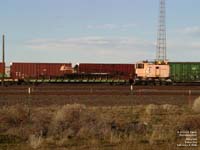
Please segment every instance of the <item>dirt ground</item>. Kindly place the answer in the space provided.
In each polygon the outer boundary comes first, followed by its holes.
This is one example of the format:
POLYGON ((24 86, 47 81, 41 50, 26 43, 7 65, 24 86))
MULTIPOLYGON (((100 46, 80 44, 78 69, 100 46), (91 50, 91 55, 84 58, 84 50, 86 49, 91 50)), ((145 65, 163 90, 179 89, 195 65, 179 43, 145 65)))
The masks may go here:
POLYGON ((7 96, 0 95, 0 107, 3 106, 9 106, 19 104, 26 104, 37 107, 53 105, 61 105, 78 103, 80 104, 84 104, 88 106, 124 106, 137 105, 158 104, 158 105, 165 104, 180 105, 178 106, 188 105, 192 103, 197 96, 186 96, 182 95, 178 96, 174 95, 175 96, 157 95, 106 95, 73 95, 69 96, 61 95, 34 95, 30 96, 26 95, 5 95, 7 96))

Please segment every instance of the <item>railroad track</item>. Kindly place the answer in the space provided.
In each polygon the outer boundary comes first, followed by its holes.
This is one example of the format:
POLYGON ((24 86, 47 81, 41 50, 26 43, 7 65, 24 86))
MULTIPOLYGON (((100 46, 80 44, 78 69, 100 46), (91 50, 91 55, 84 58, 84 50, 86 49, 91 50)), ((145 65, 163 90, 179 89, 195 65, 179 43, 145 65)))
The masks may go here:
MULTIPOLYGON (((46 84, 42 84, 37 86, 29 85, 11 85, 13 86, 1 87, 0 85, 0 90, 15 89, 26 89, 30 87, 37 89, 86 89, 90 88, 99 89, 130 89, 130 86, 128 85, 118 85, 100 84, 46 84)), ((184 90, 188 89, 192 90, 193 89, 199 89, 200 91, 200 86, 140 86, 136 85, 138 86, 133 86, 133 89, 165 89, 169 90, 178 89, 184 89, 184 90)))
POLYGON ((10 106, 18 104, 21 105, 30 105, 34 107, 46 106, 55 105, 61 105, 78 103, 87 105, 92 106, 129 106, 133 105, 162 104, 169 104, 182 106, 183 105, 187 105, 191 106, 193 102, 196 98, 200 96, 200 87, 196 86, 187 87, 181 86, 168 86, 170 87, 162 86, 134 86, 132 91, 130 90, 130 86, 121 86, 99 85, 83 85, 54 85, 24 86, 16 86, 0 87, 0 106, 10 106), (30 87, 30 94, 28 94, 29 89, 30 87))
POLYGON ((45 85, 47 86, 36 86, 32 87, 26 86, 16 86, 4 87, 0 87, 0 95, 186 95, 192 95, 199 96, 200 94, 200 87, 198 86, 146 86, 134 86, 131 92, 130 86, 124 86, 96 85, 83 85, 75 86, 75 85, 49 86, 45 85))

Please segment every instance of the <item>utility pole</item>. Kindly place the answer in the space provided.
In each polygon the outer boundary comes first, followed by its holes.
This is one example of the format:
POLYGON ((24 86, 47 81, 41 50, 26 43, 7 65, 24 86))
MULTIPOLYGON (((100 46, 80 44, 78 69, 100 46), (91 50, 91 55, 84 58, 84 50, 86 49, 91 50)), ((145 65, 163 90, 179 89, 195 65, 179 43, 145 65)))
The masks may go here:
POLYGON ((4 82, 5 72, 5 36, 3 33, 2 40, 2 86, 4 86, 4 82))
POLYGON ((158 31, 157 42, 157 46, 156 59, 159 63, 160 62, 166 61, 167 57, 166 59, 166 20, 165 22, 166 18, 166 15, 165 0, 160 0, 159 16, 158 31))

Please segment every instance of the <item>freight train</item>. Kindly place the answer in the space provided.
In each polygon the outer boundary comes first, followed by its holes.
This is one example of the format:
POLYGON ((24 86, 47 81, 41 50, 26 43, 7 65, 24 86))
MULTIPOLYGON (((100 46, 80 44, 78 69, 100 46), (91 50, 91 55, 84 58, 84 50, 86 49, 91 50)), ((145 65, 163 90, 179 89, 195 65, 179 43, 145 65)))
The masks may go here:
POLYGON ((136 66, 136 76, 135 80, 140 84, 165 84, 163 85, 172 84, 192 85, 190 84, 196 85, 200 84, 200 62, 154 62, 142 61, 144 62, 137 63, 136 66))
MULTIPOLYGON (((42 83, 46 82, 51 83, 111 83, 130 84, 154 85, 182 84, 200 84, 200 62, 153 62, 143 61, 135 64, 108 64, 86 63, 82 63, 78 64, 73 67, 71 63, 36 63, 14 62, 9 66, 5 68, 6 76, 4 80, 11 83, 19 83, 17 84, 26 83, 42 83)), ((2 76, 4 64, 0 63, 0 76, 2 76)))

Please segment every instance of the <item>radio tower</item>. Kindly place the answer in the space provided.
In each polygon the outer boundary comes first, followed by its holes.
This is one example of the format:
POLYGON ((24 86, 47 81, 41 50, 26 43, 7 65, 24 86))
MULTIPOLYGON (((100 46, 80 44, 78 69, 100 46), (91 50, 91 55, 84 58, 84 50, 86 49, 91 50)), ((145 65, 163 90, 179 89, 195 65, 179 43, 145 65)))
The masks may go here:
POLYGON ((165 20, 166 16, 165 14, 166 10, 165 9, 165 0, 160 0, 159 16, 158 34, 157 37, 157 47, 156 60, 160 62, 162 62, 166 61, 166 24, 165 20))

